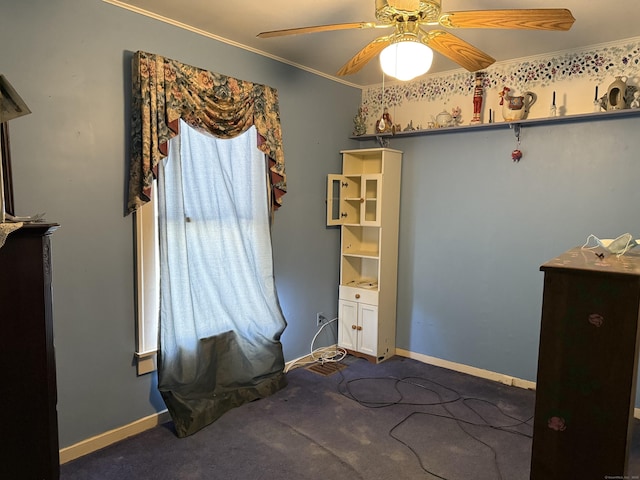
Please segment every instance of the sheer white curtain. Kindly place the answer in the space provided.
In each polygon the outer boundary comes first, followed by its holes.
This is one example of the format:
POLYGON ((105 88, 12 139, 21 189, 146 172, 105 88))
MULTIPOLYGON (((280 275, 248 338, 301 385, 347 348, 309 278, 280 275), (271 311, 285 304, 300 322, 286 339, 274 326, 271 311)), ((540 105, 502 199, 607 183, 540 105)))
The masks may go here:
POLYGON ((280 336, 286 325, 278 302, 274 280, 268 203, 266 158, 257 148, 257 135, 254 127, 234 139, 223 140, 195 130, 181 120, 179 135, 169 142, 170 154, 161 164, 158 186, 158 201, 160 244, 160 325, 159 388, 171 414, 179 436, 188 435, 210 423, 231 408, 274 392, 286 384, 280 336))

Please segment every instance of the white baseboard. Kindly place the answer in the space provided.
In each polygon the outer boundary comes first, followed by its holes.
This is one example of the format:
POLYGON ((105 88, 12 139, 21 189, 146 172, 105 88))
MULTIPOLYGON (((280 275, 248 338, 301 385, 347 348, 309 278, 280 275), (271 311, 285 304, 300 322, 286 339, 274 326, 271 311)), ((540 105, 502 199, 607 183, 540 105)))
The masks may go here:
POLYGON ((475 376, 499 382, 508 385, 526 389, 535 390, 535 382, 528 381, 507 375, 482 369, 429 356, 401 349, 396 349, 396 354, 403 357, 415 359, 424 363, 475 376))
POLYGON ((165 410, 140 419, 131 423, 87 439, 73 445, 64 448, 59 451, 60 459, 60 465, 103 448, 134 435, 155 427, 170 420, 170 416, 167 410, 165 410))
MULTIPOLYGON (((170 414, 165 410, 143 418, 126 425, 90 438, 60 450, 60 464, 65 463, 147 430, 153 428, 170 420, 170 414)), ((417 360, 421 362, 474 376, 491 380, 516 387, 535 390, 535 382, 520 379, 515 377, 425 355, 402 349, 396 349, 397 355, 417 360)), ((311 355, 307 355, 286 363, 287 367, 291 368, 298 363, 302 364, 312 361, 311 355)), ((634 417, 640 419, 640 408, 634 408, 634 417)))
MULTIPOLYGON (((410 358, 429 364, 478 377, 496 381, 504 384, 526 389, 535 390, 536 386, 535 382, 525 380, 499 373, 485 370, 463 364, 453 362, 401 349, 396 349, 396 354, 403 357, 410 358)), ((634 408, 634 418, 640 419, 640 408, 634 408)))
POLYGON ((285 373, 297 367, 307 365, 313 363, 314 360, 310 354, 303 356, 290 361, 286 362, 284 371, 285 373))
MULTIPOLYGON (((60 464, 63 464, 91 453, 134 435, 138 434, 155 427, 170 420, 170 415, 166 409, 156 414, 145 417, 131 423, 87 439, 65 448, 60 449, 59 453, 60 457, 60 464)), ((312 355, 307 355, 286 363, 286 366, 289 370, 298 364, 313 363, 312 355)))

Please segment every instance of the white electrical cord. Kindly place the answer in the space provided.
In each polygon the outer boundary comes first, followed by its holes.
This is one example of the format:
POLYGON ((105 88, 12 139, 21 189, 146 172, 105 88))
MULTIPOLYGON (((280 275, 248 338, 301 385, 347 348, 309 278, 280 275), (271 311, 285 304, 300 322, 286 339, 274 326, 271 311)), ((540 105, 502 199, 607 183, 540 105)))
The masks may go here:
POLYGON ((286 373, 293 368, 309 365, 319 362, 323 364, 330 362, 340 362, 347 354, 346 350, 340 347, 328 346, 330 347, 321 347, 314 350, 314 344, 321 331, 328 325, 333 322, 339 319, 336 317, 324 323, 318 330, 311 341, 310 348, 310 354, 311 360, 305 361, 297 360, 287 365, 284 371, 286 373))

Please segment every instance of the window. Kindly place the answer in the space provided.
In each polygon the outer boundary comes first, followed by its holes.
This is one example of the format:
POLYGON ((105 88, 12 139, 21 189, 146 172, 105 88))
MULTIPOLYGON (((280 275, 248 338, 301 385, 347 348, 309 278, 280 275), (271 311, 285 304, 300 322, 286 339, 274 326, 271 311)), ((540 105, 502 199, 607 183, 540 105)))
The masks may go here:
POLYGON ((136 326, 136 342, 137 374, 142 375, 154 371, 156 367, 156 358, 158 347, 159 288, 159 261, 155 189, 154 187, 151 201, 139 208, 135 213, 136 243, 136 301, 137 305, 136 326))

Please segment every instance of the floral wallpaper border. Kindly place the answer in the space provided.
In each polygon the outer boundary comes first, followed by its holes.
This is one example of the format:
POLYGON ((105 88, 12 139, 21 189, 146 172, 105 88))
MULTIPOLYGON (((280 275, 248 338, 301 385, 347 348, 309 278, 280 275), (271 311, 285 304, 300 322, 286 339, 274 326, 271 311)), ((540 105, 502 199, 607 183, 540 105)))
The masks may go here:
MULTIPOLYGON (((570 81, 574 79, 590 79, 600 81, 613 75, 626 75, 630 77, 640 73, 640 37, 619 42, 599 45, 584 50, 537 56, 518 62, 502 62, 487 69, 483 77, 483 87, 488 88, 501 88, 506 84, 523 91, 538 86, 545 86, 562 81, 570 81)), ((386 107, 400 107, 404 102, 439 101, 445 100, 454 95, 473 93, 475 74, 462 70, 456 70, 442 75, 428 77, 412 82, 373 86, 362 90, 362 110, 364 114, 380 111, 382 104, 386 107)))

